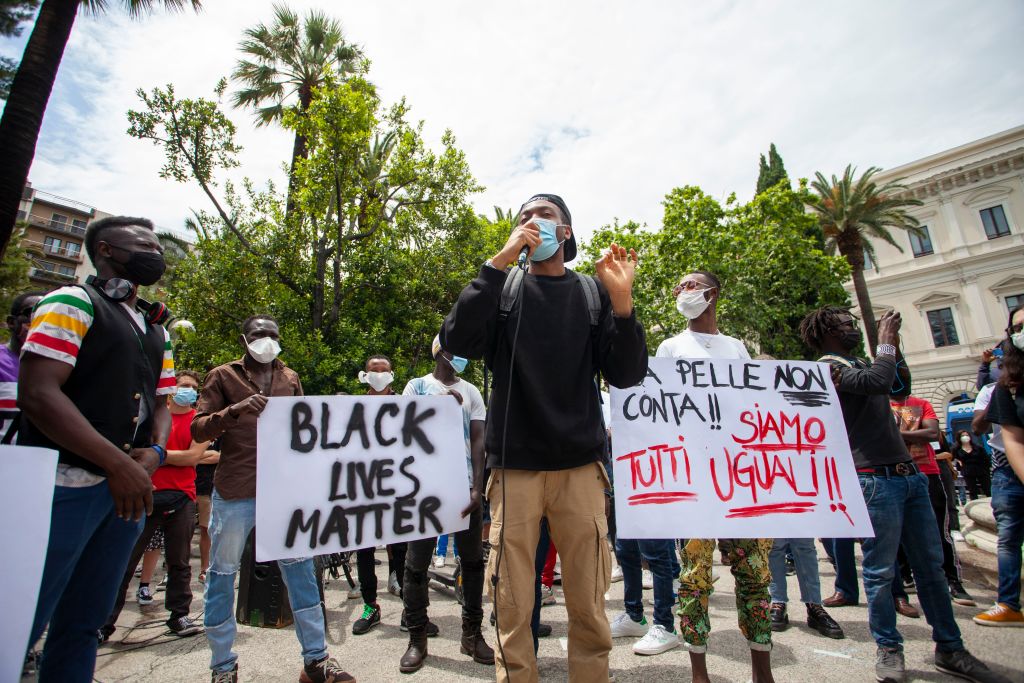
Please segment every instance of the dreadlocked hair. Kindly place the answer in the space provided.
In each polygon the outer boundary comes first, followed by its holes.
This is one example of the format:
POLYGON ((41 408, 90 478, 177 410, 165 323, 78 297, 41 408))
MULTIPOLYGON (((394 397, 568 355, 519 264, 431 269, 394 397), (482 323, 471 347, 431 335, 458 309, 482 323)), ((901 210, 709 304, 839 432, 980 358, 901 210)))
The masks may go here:
POLYGON ((799 328, 799 334, 804 343, 816 350, 821 350, 826 336, 829 332, 840 324, 840 315, 849 315, 848 309, 835 306, 825 306, 808 313, 801 322, 799 328))

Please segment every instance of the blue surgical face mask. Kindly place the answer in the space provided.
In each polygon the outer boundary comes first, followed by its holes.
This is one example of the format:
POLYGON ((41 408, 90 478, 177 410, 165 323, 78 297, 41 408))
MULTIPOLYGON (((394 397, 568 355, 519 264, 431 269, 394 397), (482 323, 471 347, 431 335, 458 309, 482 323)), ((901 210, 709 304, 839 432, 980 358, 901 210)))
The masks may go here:
POLYGON ((187 387, 178 387, 176 392, 173 396, 173 401, 180 406, 190 406, 196 402, 198 394, 195 388, 187 387))
POLYGON ((556 253, 559 247, 565 240, 559 241, 557 237, 557 223, 549 219, 535 218, 531 222, 538 227, 542 241, 540 245, 536 247, 530 260, 533 262, 539 262, 548 260, 556 253))
POLYGON ((465 369, 468 363, 468 359, 456 356, 453 356, 451 360, 448 360, 448 362, 457 374, 461 374, 465 369))

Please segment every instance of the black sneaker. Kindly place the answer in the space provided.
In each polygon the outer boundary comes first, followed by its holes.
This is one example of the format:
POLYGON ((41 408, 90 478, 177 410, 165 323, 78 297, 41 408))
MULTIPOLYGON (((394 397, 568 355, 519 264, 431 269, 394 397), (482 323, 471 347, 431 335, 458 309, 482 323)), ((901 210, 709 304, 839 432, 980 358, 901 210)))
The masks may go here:
POLYGON ((318 661, 305 664, 299 678, 300 683, 355 683, 356 679, 345 671, 334 658, 328 656, 318 661))
POLYGON ((960 581, 949 581, 949 588, 952 600, 956 604, 964 606, 976 606, 976 602, 966 591, 960 581))
POLYGON ((354 622, 352 628, 353 635, 362 635, 368 632, 381 621, 381 615, 379 606, 375 604, 364 604, 364 609, 361 617, 354 622))
POLYGON ((935 652, 935 666, 937 670, 976 683, 1010 683, 1009 679, 1002 675, 992 671, 983 663, 965 650, 959 650, 954 652, 935 652))
POLYGON ((237 663, 231 670, 223 672, 211 671, 211 683, 237 683, 238 679, 238 667, 237 663))
POLYGON ((788 628, 789 622, 786 603, 772 602, 770 608, 771 630, 777 632, 783 631, 788 628))
POLYGON ((146 585, 140 585, 136 592, 137 602, 140 605, 148 605, 152 604, 154 600, 153 595, 148 584, 146 585))
MULTIPOLYGON (((428 619, 426 626, 426 634, 428 638, 432 638, 438 636, 439 632, 439 627, 428 619)), ((407 624, 405 611, 403 609, 400 622, 400 631, 404 632, 408 632, 409 628, 407 624)))
POLYGON ((836 639, 843 639, 845 635, 842 629, 838 624, 825 610, 821 604, 807 604, 807 623, 809 627, 826 637, 836 639))
POLYGON ((908 594, 916 594, 916 582, 912 579, 902 579, 903 589, 908 594))
POLYGON ((115 631, 117 627, 110 625, 111 626, 105 625, 98 630, 97 634, 98 644, 101 645, 107 642, 115 631))
POLYGON ((542 638, 549 637, 552 633, 552 626, 548 624, 540 623, 538 626, 538 638, 542 638))
POLYGON ((175 635, 179 637, 186 637, 195 635, 203 631, 202 627, 196 624, 187 616, 169 619, 166 623, 170 631, 175 635))

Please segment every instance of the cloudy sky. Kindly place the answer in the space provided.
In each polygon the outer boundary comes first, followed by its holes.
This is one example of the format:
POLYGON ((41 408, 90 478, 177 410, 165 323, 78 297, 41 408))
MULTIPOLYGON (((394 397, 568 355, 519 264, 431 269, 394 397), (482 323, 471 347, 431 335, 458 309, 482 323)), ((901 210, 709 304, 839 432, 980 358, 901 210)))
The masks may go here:
MULTIPOLYGON (((493 206, 513 207, 538 190, 563 194, 583 236, 616 218, 660 225, 663 196, 674 187, 695 183, 712 195, 750 197, 756 180, 758 155, 776 142, 792 177, 837 173, 846 165, 893 167, 1024 123, 1024 4, 1018 0, 819 2, 603 2, 585 1, 535 2, 291 0, 294 9, 320 8, 342 21, 349 40, 361 45, 373 62, 370 75, 387 103, 405 95, 435 145, 445 128, 452 129, 485 191, 473 199, 477 210, 491 215, 493 206)), ((162 227, 179 230, 192 208, 209 208, 197 188, 159 179, 160 152, 148 144, 128 138, 125 111, 138 105, 134 90, 173 83, 181 96, 210 96, 218 79, 232 71, 242 30, 273 17, 270 0, 206 0, 203 13, 159 13, 132 21, 116 9, 105 17, 81 16, 75 26, 45 119, 30 180, 38 188, 88 203, 108 212, 150 216, 162 227)), ((244 149, 242 173, 258 181, 285 178, 282 163, 291 151, 291 136, 274 128, 255 129, 249 112, 232 111, 244 149)), ((0 55, 19 56, 28 32, 21 39, 0 41, 0 55)))

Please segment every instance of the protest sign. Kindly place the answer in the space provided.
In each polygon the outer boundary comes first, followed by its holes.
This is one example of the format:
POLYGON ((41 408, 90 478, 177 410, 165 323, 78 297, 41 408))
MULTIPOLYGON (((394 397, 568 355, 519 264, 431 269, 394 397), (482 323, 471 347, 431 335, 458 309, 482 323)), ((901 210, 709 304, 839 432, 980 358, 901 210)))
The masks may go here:
POLYGON ((45 449, 28 447, 0 446, 0 480, 8 484, 7 491, 0 498, 0 519, 6 520, 0 527, 0 548, 5 548, 5 559, 0 564, 0 583, 4 592, 4 618, 0 623, 0 681, 16 681, 20 679, 33 623, 48 544, 58 452, 45 449))
POLYGON ((437 536, 467 528, 469 522, 459 514, 470 503, 462 409, 452 396, 325 396, 321 397, 271 397, 258 422, 256 520, 256 556, 259 561, 306 557, 437 536))
POLYGON ((872 537, 873 533, 852 460, 842 414, 827 365, 813 362, 651 358, 647 376, 638 387, 612 390, 612 433, 617 531, 622 538, 872 537))

